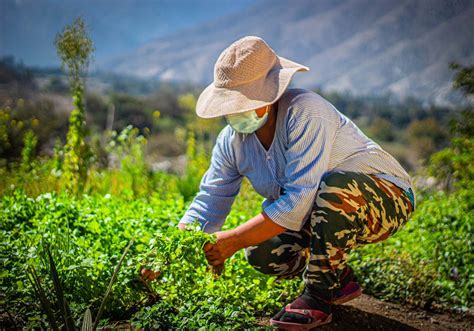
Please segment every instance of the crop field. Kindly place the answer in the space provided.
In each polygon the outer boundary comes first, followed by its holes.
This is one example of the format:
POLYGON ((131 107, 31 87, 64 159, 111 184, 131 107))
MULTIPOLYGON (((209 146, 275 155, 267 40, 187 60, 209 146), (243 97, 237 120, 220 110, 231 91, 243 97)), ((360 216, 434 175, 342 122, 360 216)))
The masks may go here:
MULTIPOLYGON (((179 231, 176 226, 188 203, 180 192, 180 177, 158 173, 159 178, 150 181, 156 185, 148 194, 132 197, 128 194, 107 193, 103 194, 91 193, 78 197, 62 192, 46 192, 32 197, 21 188, 11 190, 3 195, 1 205, 2 264, 4 268, 1 274, 3 300, 10 315, 29 328, 45 328, 48 324, 48 315, 44 308, 44 301, 51 303, 50 312, 58 327, 68 322, 56 304, 65 301, 73 324, 80 327, 87 309, 96 317, 116 267, 127 245, 133 240, 102 308, 99 325, 106 325, 115 321, 131 320, 134 325, 148 329, 166 328, 189 329, 215 327, 236 328, 251 327, 260 316, 268 317, 301 290, 302 283, 298 280, 278 281, 255 270, 247 263, 242 250, 228 260, 221 275, 217 276, 210 271, 202 251, 202 245, 213 237, 201 231, 179 231), (142 265, 161 273, 155 281, 146 281, 139 276, 142 265), (59 299, 54 277, 58 278, 63 297, 59 299), (57 275, 53 276, 48 250, 51 255, 57 275), (42 288, 44 300, 37 291, 42 288)), ((355 251, 350 262, 359 275, 368 294, 395 302, 408 302, 423 306, 438 304, 459 308, 472 306, 473 288, 472 242, 473 196, 467 191, 461 190, 448 197, 441 193, 420 198, 419 207, 415 214, 401 231, 385 242, 364 247, 355 251)), ((261 199, 245 181, 242 189, 227 220, 224 228, 232 228, 258 213, 261 199)), ((127 179, 126 174, 117 173, 116 182, 127 179)))

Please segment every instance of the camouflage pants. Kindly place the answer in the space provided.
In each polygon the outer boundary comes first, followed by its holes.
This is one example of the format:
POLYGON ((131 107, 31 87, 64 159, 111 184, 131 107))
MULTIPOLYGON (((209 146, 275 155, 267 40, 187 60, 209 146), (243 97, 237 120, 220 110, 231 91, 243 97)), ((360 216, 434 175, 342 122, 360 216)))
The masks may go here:
POLYGON ((266 274, 275 275, 281 278, 290 278, 302 275, 305 283, 320 291, 340 288, 339 278, 346 264, 350 251, 357 246, 383 241, 396 232, 407 220, 413 209, 413 191, 407 192, 389 181, 376 176, 353 172, 334 171, 325 174, 321 181, 312 210, 300 231, 288 230, 256 246, 250 246, 245 249, 245 255, 249 263, 258 270, 266 274))

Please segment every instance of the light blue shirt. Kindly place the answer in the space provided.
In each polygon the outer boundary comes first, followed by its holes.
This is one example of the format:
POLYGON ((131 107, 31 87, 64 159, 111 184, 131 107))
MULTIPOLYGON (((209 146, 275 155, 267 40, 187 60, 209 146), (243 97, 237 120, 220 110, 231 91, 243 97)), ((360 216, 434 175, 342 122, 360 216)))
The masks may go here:
POLYGON ((327 171, 336 170, 356 171, 371 174, 380 174, 404 189, 412 188, 411 178, 396 160, 368 137, 349 119, 318 94, 307 89, 287 89, 278 101, 275 134, 271 145, 267 151, 255 134, 244 134, 236 132, 229 126, 224 127, 218 136, 212 152, 211 163, 200 183, 200 190, 179 223, 189 223, 196 219, 200 221, 203 231, 210 233, 220 230, 239 191, 243 177, 247 177, 257 193, 265 197, 262 207, 263 211, 276 223, 291 230, 299 231, 311 210, 322 175, 327 171))

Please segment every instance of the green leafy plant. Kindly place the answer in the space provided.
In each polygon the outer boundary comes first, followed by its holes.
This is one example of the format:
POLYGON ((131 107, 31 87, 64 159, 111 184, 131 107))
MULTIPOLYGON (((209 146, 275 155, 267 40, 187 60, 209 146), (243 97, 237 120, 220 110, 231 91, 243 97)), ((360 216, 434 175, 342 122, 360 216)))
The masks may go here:
MULTIPOLYGON (((451 189, 453 181, 457 187, 470 188, 474 180, 474 170, 472 166, 474 162, 474 111, 471 104, 450 121, 450 125, 452 137, 449 146, 431 156, 428 169, 430 174, 445 182, 445 189, 451 189)), ((457 71, 453 85, 464 93, 466 97, 474 95, 474 65, 466 67, 453 63, 449 66, 457 71)))
POLYGON ((23 139, 24 145, 22 151, 22 157, 21 162, 20 169, 26 173, 30 171, 34 168, 34 164, 33 164, 36 153, 36 149, 38 141, 36 136, 32 130, 28 130, 23 139))
POLYGON ((140 134, 138 128, 133 128, 130 124, 119 133, 115 131, 111 132, 111 141, 109 142, 108 149, 109 154, 119 166, 121 176, 124 184, 126 183, 124 194, 128 194, 132 197, 136 197, 148 191, 151 176, 151 172, 145 160, 145 149, 147 144, 147 140, 145 136, 140 134))
POLYGON ((62 32, 56 36, 55 43, 56 49, 61 61, 62 68, 67 68, 74 108, 71 113, 69 119, 69 131, 68 131, 64 157, 64 181, 68 190, 79 194, 83 192, 84 187, 87 175, 89 152, 85 139, 87 132, 85 118, 84 92, 85 88, 85 76, 86 75, 90 57, 94 49, 91 39, 88 37, 84 21, 79 16, 71 25, 67 25, 62 32))
MULTIPOLYGON (((124 247, 134 237, 136 242, 130 249, 104 306, 100 324, 115 320, 132 319, 136 325, 153 328, 159 325, 175 328, 215 326, 239 328, 251 326, 257 315, 270 315, 288 298, 299 290, 299 282, 275 283, 274 278, 259 273, 246 263, 242 251, 231 258, 219 278, 213 274, 207 264, 202 249, 204 242, 213 240, 213 236, 200 231, 180 231, 175 226, 186 207, 183 198, 169 197, 157 192, 148 196, 131 200, 127 197, 106 195, 86 196, 79 200, 65 193, 47 193, 31 199, 20 190, 1 198, 0 229, 4 239, 0 257, 8 271, 2 275, 2 288, 8 289, 6 295, 8 310, 17 315, 25 317, 25 325, 42 329, 49 323, 39 306, 24 310, 25 304, 37 301, 32 296, 35 291, 22 270, 24 265, 34 265, 39 279, 50 279, 48 264, 38 249, 46 239, 51 244, 50 248, 67 302, 75 321, 81 320, 87 308, 94 312, 98 311, 124 247), (139 276, 140 266, 146 266, 160 272, 160 277, 154 282, 143 281, 139 276)), ((229 217, 229 227, 247 218, 249 211, 258 209, 259 202, 254 193, 239 200, 239 204, 229 217)))
POLYGON ((189 200, 192 199, 199 189, 199 184, 201 179, 209 165, 208 154, 204 142, 201 140, 197 140, 194 131, 190 130, 187 131, 186 166, 185 173, 181 176, 179 178, 177 182, 177 187, 180 194, 184 196, 185 200, 189 200))

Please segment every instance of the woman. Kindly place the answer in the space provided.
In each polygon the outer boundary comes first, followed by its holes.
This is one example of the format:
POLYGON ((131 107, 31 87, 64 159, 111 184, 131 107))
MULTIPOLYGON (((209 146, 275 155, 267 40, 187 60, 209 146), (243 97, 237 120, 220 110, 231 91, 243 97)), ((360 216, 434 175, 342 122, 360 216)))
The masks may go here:
POLYGON ((305 291, 270 320, 271 324, 283 328, 310 328, 331 322, 331 305, 348 301, 360 295, 361 289, 352 271, 346 264, 350 250, 357 246, 385 240, 404 224, 414 209, 414 197, 410 177, 395 159, 361 132, 355 124, 319 95, 307 89, 288 89, 293 73, 310 70, 304 66, 279 56, 261 38, 248 36, 233 43, 221 53, 214 67, 214 81, 200 95, 196 108, 197 115, 203 118, 225 117, 228 124, 220 133, 213 150, 211 164, 201 181, 200 190, 178 225, 181 230, 196 219, 201 223, 203 232, 216 232, 217 242, 205 244, 204 250, 209 264, 218 266, 243 247, 249 263, 262 272, 284 278, 303 276, 305 291), (245 175, 257 192, 266 198, 262 206, 262 212, 236 228, 228 231, 220 231, 245 175))

